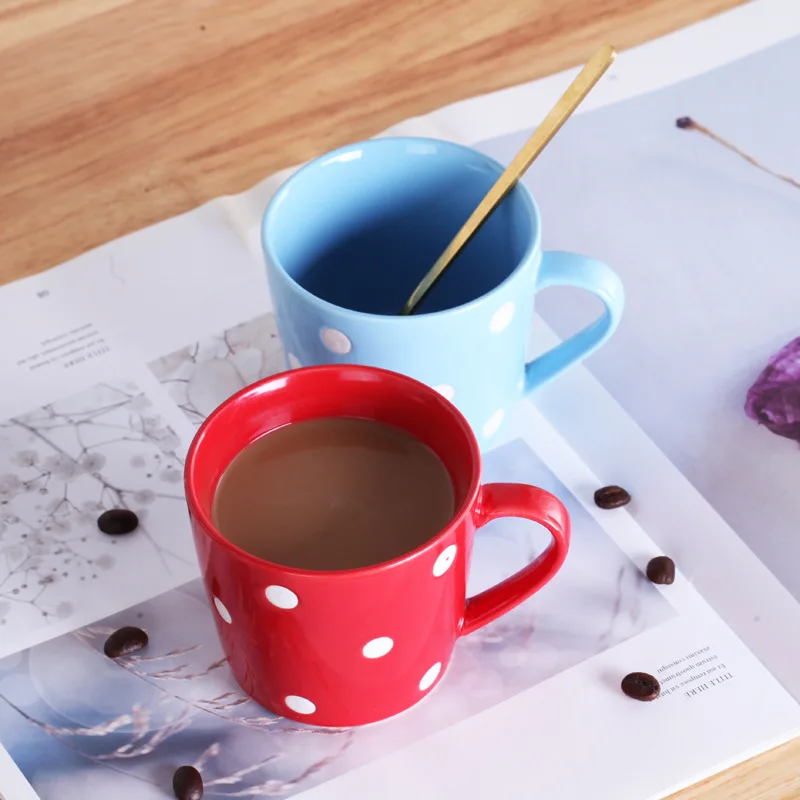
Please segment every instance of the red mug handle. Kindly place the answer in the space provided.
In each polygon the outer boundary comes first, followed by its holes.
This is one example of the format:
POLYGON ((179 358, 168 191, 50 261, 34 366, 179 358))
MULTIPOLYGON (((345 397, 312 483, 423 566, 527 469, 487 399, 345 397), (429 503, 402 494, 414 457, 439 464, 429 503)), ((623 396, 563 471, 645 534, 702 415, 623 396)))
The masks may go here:
POLYGON ((468 599, 459 635, 466 635, 489 623, 518 605, 546 585, 561 567, 567 555, 570 539, 570 522, 568 513, 563 503, 550 493, 538 488, 522 484, 494 483, 483 486, 473 515, 478 529, 498 517, 519 517, 539 523, 551 533, 553 540, 549 547, 530 564, 500 583, 468 599))

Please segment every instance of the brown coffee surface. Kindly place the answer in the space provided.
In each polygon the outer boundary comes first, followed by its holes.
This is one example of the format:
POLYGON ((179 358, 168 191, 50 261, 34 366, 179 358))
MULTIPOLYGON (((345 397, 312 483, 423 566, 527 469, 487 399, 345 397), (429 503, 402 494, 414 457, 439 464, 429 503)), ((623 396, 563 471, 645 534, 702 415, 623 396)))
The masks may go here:
POLYGON ((285 426, 256 440, 235 457, 222 476, 214 499, 213 522, 224 537, 253 555, 286 566, 317 570, 331 570, 363 567, 396 558, 425 543, 447 524, 454 514, 454 490, 445 465, 429 447, 403 430, 376 421, 344 417, 311 420, 285 426))

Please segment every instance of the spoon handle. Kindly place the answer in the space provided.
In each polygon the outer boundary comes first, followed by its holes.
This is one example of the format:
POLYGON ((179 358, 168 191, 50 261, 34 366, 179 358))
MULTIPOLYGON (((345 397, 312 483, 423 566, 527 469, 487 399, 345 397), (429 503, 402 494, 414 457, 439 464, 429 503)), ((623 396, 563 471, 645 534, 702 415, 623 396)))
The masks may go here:
POLYGON ((409 315, 438 281, 458 254, 474 235, 558 131, 614 61, 616 50, 609 45, 603 45, 590 59, 553 108, 497 180, 444 251, 418 285, 402 309, 401 315, 409 315))

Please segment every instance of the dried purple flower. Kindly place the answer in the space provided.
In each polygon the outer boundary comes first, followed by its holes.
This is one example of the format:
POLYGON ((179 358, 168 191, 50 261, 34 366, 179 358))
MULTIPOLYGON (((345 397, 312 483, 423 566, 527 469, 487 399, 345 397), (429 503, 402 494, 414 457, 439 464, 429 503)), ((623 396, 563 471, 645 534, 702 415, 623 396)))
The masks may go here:
POLYGON ((766 426, 774 434, 800 442, 800 336, 789 343, 770 358, 767 365, 748 391, 745 406, 745 413, 751 418, 766 426))

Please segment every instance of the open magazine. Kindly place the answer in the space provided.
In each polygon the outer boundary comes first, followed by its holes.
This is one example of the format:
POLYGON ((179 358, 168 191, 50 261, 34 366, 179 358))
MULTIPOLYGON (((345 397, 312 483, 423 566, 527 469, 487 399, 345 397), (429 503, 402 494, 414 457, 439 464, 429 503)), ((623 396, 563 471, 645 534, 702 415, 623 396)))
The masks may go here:
MULTIPOLYGON (((485 455, 485 479, 535 483, 561 497, 573 518, 573 548, 561 573, 530 601, 458 644, 451 667, 430 698, 395 720, 352 730, 315 729, 271 715, 244 696, 227 671, 200 580, 182 492, 182 460, 197 426, 221 401, 247 384, 286 368, 260 252, 259 221, 267 200, 289 173, 98 248, 64 265, 0 289, 0 382, 0 610, 0 796, 5 800, 170 797, 173 770, 188 763, 202 771, 206 797, 403 798, 524 797, 638 800, 665 795, 800 733, 800 672, 792 643, 800 640, 800 492, 800 310, 800 274, 792 266, 800 247, 800 111, 789 102, 800 67, 800 9, 790 0, 761 0, 621 55, 614 68, 525 178, 542 210, 546 247, 582 251, 611 263, 627 285, 627 316, 606 348, 520 405, 498 444, 485 455), (143 626, 151 639, 147 651, 112 662, 101 653, 107 634, 124 625, 143 626), (122 504, 135 510, 142 524, 134 536, 113 538, 97 533, 97 515, 122 504), (653 703, 634 703, 619 691, 622 675, 646 671, 660 679, 662 695, 653 703), (677 561, 674 584, 656 587, 643 576, 648 560, 665 552, 677 561), (623 484, 635 498, 625 509, 601 510, 592 503, 596 487, 623 484)), ((451 106, 387 132, 455 139, 507 162, 573 76, 564 74, 451 106)), ((474 593, 514 572, 545 545, 540 532, 520 520, 489 524, 476 540, 469 590, 474 593)), ((579 326, 594 311, 550 291, 539 296, 534 338, 542 349, 579 326)))

